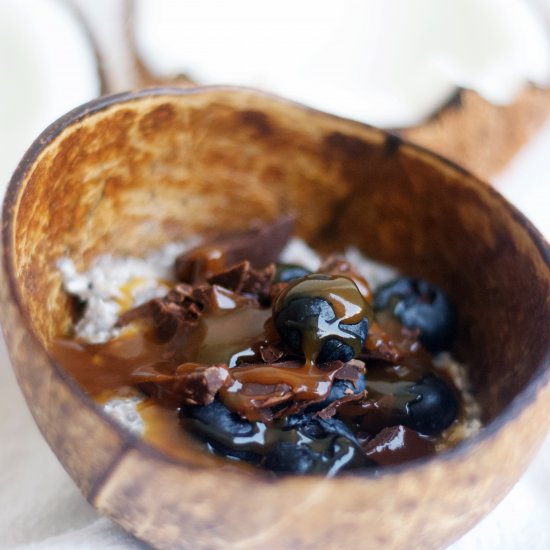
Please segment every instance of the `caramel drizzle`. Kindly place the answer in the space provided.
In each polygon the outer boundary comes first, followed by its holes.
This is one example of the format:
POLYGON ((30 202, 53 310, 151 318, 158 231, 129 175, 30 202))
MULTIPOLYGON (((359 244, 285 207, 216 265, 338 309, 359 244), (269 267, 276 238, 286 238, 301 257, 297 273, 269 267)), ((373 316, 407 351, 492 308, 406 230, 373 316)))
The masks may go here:
MULTIPOLYGON (((169 342, 157 342, 153 327, 149 321, 140 321, 119 337, 103 344, 85 344, 72 340, 61 339, 54 342, 51 349, 52 354, 89 394, 103 402, 125 386, 141 386, 148 383, 162 384, 178 373, 190 372, 200 364, 230 363, 241 354, 251 357, 258 345, 266 342, 265 323, 271 316, 271 311, 246 303, 235 302, 232 309, 217 310, 204 316, 198 325, 190 329, 180 330, 169 342)), ((329 393, 336 371, 295 361, 277 364, 248 364, 230 369, 231 383, 219 392, 220 399, 231 409, 252 420, 259 420, 262 416, 257 407, 267 407, 276 402, 284 402, 292 398, 305 401, 318 401, 324 399, 329 393), (254 391, 254 386, 271 386, 273 390, 261 395, 254 391)), ((173 406, 172 401, 167 400, 166 405, 173 406)))
POLYGON ((358 323, 366 316, 371 323, 373 318, 372 308, 366 301, 353 280, 344 276, 333 276, 316 274, 292 283, 277 297, 273 306, 274 316, 288 306, 291 301, 304 298, 319 298, 324 300, 333 308, 335 315, 333 319, 327 320, 321 317, 315 319, 311 318, 308 327, 295 326, 301 331, 302 350, 305 356, 306 365, 313 368, 317 358, 326 340, 335 336, 353 349, 355 357, 361 353, 362 345, 355 335, 351 334, 345 330, 346 325, 353 325, 358 323))
POLYGON ((220 400, 230 409, 254 421, 261 421, 270 420, 270 416, 266 414, 265 410, 272 406, 285 403, 291 400, 306 402, 313 402, 323 400, 329 395, 334 378, 339 368, 328 369, 295 361, 289 361, 284 363, 269 365, 243 365, 232 370, 231 374, 234 381, 232 385, 221 389, 219 393, 220 400), (253 390, 258 384, 263 388, 268 385, 273 390, 263 393, 253 390))
MULTIPOLYGON (((228 408, 253 421, 266 420, 266 409, 292 401, 300 403, 322 401, 328 396, 338 369, 327 364, 321 368, 314 363, 323 343, 323 324, 304 333, 303 344, 306 359, 271 364, 259 363, 257 349, 272 339, 271 310, 216 286, 216 308, 204 313, 196 325, 182 328, 167 342, 158 342, 151 322, 146 319, 133 324, 124 334, 104 344, 83 344, 70 340, 57 340, 52 347, 52 354, 89 393, 100 400, 106 399, 124 387, 154 383, 162 385, 172 377, 190 372, 199 365, 212 364, 224 364, 230 367, 228 384, 219 390, 219 398, 228 408)), ((305 287, 297 288, 293 283, 275 302, 274 309, 283 308, 292 299, 311 296, 323 298, 334 307, 336 323, 355 324, 366 315, 371 316, 371 308, 357 291, 355 282, 343 277, 326 276, 321 279, 307 279, 305 287)), ((378 327, 373 331, 377 337, 368 340, 367 348, 385 337, 378 327)), ((357 341, 342 329, 341 337, 357 350, 357 341)), ((165 405, 174 407, 173 398, 166 392, 165 405)), ((163 392, 156 392, 156 397, 162 401, 163 392)))

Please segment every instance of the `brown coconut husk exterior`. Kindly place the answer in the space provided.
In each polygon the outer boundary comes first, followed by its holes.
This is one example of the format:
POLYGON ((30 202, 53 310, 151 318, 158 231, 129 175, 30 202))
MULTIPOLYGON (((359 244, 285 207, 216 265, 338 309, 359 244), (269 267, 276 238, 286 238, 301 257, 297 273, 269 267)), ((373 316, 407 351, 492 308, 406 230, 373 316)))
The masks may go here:
POLYGON ((434 117, 422 124, 397 132, 404 138, 434 151, 465 167, 484 178, 490 178, 499 173, 542 126, 550 114, 550 90, 530 86, 525 88, 513 102, 508 105, 494 105, 471 90, 460 90, 449 104, 437 112, 434 117))

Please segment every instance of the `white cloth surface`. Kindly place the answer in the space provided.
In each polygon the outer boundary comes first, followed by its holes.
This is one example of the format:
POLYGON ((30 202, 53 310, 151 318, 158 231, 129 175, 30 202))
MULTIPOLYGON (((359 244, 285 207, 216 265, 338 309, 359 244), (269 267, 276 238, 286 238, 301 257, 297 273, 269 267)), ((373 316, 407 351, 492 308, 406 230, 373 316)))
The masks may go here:
MULTIPOLYGON (((3 341, 0 336, 0 549, 80 550, 91 549, 119 550, 145 547, 107 519, 100 517, 81 495, 41 436, 27 408, 10 367, 3 341)), ((501 504, 473 529, 451 547, 454 550, 515 550, 525 548, 533 550, 548 550, 550 546, 550 463, 550 436, 526 473, 501 504)), ((544 234, 550 237, 550 154, 550 121, 496 181, 498 189, 528 215, 544 234)), ((72 0, 77 4, 91 6, 81 0, 72 0)), ((101 0, 102 10, 108 2, 101 0)))

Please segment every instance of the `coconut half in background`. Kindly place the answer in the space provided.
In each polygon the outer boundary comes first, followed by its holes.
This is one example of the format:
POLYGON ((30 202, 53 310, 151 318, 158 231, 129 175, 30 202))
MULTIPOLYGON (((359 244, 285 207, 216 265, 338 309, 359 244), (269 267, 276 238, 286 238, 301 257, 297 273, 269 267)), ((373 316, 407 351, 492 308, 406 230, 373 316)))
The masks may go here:
POLYGON ((326 111, 396 131, 408 138, 427 146, 488 177, 498 171, 543 122, 550 110, 550 92, 544 90, 550 83, 550 29, 535 6, 524 0, 464 0, 455 3, 436 0, 351 1, 308 0, 265 3, 252 0, 209 0, 183 2, 178 0, 134 0, 131 16, 135 52, 143 69, 141 84, 164 83, 181 74, 180 82, 243 84, 262 88, 326 111))
POLYGON ((84 25, 74 10, 62 0, 0 0, 0 194, 3 192, 12 173, 26 149, 45 127, 67 111, 99 95, 103 88, 95 49, 84 25))

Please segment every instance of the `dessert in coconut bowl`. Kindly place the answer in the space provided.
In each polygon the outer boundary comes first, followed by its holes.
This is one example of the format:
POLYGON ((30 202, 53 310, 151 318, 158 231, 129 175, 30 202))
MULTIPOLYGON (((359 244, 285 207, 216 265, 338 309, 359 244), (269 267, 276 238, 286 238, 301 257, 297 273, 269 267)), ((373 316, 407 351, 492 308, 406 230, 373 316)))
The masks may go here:
POLYGON ((500 196, 465 171, 428 152, 377 130, 246 89, 212 87, 189 90, 159 89, 101 99, 67 115, 46 131, 25 156, 12 180, 4 206, 4 330, 21 387, 46 440, 94 507, 154 547, 338 547, 372 541, 390 547, 409 547, 412 539, 424 547, 441 547, 460 536, 501 499, 527 465, 546 431, 550 318, 548 248, 535 229, 500 196), (107 310, 102 326, 90 324, 101 308, 107 310))

